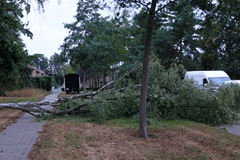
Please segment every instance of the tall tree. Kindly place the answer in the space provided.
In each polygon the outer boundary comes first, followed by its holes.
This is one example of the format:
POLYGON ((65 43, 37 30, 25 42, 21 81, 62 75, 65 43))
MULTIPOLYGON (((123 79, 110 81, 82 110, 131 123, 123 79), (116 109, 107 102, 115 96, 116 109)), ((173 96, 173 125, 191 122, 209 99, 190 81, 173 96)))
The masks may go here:
MULTIPOLYGON (((148 17, 146 29, 147 31, 145 43, 144 56, 143 64, 142 79, 141 93, 140 106, 139 130, 139 137, 144 138, 148 137, 147 136, 146 123, 146 98, 147 94, 148 76, 148 68, 149 58, 151 50, 150 49, 153 30, 154 19, 157 13, 158 13, 158 15, 168 14, 168 11, 169 13, 171 7, 176 5, 181 2, 186 0, 181 0, 173 1, 169 0, 165 1, 161 0, 144 1, 140 0, 115 0, 117 3, 117 9, 129 7, 139 8, 140 7, 145 8, 148 12, 148 17)), ((208 9, 207 5, 211 4, 211 0, 205 0, 201 1, 190 1, 195 4, 195 8, 200 8, 204 10, 208 9)))
POLYGON ((146 118, 146 107, 147 97, 148 79, 148 70, 150 51, 151 41, 152 37, 153 27, 153 23, 155 15, 157 0, 152 0, 151 9, 150 7, 149 12, 147 26, 147 32, 145 44, 144 55, 143 65, 142 78, 141 96, 140 101, 140 107, 139 132, 139 137, 142 138, 147 138, 146 118))
POLYGON ((56 53, 53 53, 55 54, 51 56, 49 62, 50 74, 53 75, 62 75, 62 68, 63 64, 61 55, 60 55, 56 53))
POLYGON ((26 25, 21 22, 21 17, 23 17, 23 10, 19 5, 18 1, 12 1, 0 0, 0 57, 0 66, 1 70, 0 75, 0 88, 5 89, 10 86, 15 86, 17 82, 22 88, 27 82, 27 76, 29 72, 28 67, 28 63, 30 63, 30 59, 28 53, 25 49, 25 46, 20 37, 20 32, 27 36, 32 37, 32 33, 27 29, 26 30, 26 25), (20 76, 23 79, 19 79, 20 76))
POLYGON ((37 68, 42 70, 47 74, 49 74, 49 62, 48 58, 44 56, 44 54, 37 53, 32 56, 32 61, 33 65, 37 67, 37 68))
MULTIPOLYGON (((118 0, 117 3, 119 7, 133 6, 138 7, 139 5, 143 5, 148 11, 147 28, 146 26, 147 31, 145 43, 144 56, 143 62, 142 79, 141 94, 140 101, 140 105, 139 124, 139 137, 142 138, 147 138, 146 118, 146 106, 147 98, 148 78, 148 68, 150 52, 151 43, 153 28, 153 24, 155 16, 157 3, 158 2, 157 0, 153 0, 150 2, 146 3, 139 1, 126 1, 118 0)), ((160 9, 164 6, 166 6, 164 4, 160 4, 160 9)))
POLYGON ((125 10, 118 18, 112 19, 108 17, 101 17, 97 11, 101 8, 99 3, 94 0, 89 1, 85 1, 81 0, 83 1, 79 1, 78 6, 76 18, 76 22, 69 24, 65 24, 65 28, 69 30, 70 32, 69 36, 66 37, 62 46, 62 55, 67 57, 70 59, 70 63, 76 68, 79 66, 86 72, 90 74, 103 74, 103 83, 105 83, 105 77, 107 70, 110 70, 112 65, 118 64, 122 60, 123 55, 127 52, 126 46, 128 34, 128 29, 129 27, 127 19, 129 15, 125 10))
POLYGON ((205 69, 224 69, 231 77, 240 78, 240 74, 236 72, 238 69, 238 65, 240 62, 240 54, 239 56, 240 48, 240 34, 239 36, 240 29, 239 25, 240 23, 239 19, 240 15, 239 0, 234 0, 230 1, 224 0, 218 0, 214 2, 214 7, 212 12, 206 16, 206 20, 203 22, 200 37, 201 47, 204 52, 201 56, 202 64, 205 69))

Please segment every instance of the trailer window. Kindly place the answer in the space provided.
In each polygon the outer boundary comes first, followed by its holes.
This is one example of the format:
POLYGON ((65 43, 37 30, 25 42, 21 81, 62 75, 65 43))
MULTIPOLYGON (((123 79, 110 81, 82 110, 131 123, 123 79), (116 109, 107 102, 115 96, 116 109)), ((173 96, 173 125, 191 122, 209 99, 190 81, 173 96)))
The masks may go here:
POLYGON ((218 85, 221 85, 226 81, 232 80, 228 77, 212 77, 207 79, 209 79, 209 81, 211 81, 218 85))

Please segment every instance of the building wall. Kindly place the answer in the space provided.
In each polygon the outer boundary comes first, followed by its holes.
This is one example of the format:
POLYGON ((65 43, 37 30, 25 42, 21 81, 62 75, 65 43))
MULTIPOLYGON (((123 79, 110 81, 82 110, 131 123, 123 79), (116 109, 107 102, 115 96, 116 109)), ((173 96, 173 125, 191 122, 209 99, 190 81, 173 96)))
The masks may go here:
POLYGON ((32 77, 37 77, 46 76, 46 74, 45 74, 33 69, 32 72, 32 77))

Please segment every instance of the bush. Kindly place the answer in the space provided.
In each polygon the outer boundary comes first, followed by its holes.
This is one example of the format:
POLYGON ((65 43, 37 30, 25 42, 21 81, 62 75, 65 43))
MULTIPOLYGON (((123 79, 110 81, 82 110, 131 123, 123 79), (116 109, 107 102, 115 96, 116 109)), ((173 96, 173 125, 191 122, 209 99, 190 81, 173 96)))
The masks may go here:
POLYGON ((139 106, 140 100, 139 98, 136 98, 137 91, 135 90, 127 89, 123 95, 121 94, 115 94, 113 97, 111 92, 106 91, 101 95, 100 95, 97 97, 98 101, 98 103, 94 103, 91 105, 87 106, 87 110, 88 108, 90 110, 90 114, 89 114, 92 118, 93 121, 100 122, 107 120, 118 118, 130 117, 137 113, 138 113, 139 109, 138 104, 139 106), (109 101, 103 100, 106 98, 104 97, 109 97, 109 99, 113 98, 117 98, 113 100, 107 100, 109 101))
POLYGON ((5 98, 6 95, 4 91, 0 88, 0 96, 4 96, 5 98))
POLYGON ((53 77, 49 76, 46 76, 42 77, 31 77, 31 84, 34 88, 47 89, 45 90, 50 91, 52 88, 54 82, 55 82, 53 77))

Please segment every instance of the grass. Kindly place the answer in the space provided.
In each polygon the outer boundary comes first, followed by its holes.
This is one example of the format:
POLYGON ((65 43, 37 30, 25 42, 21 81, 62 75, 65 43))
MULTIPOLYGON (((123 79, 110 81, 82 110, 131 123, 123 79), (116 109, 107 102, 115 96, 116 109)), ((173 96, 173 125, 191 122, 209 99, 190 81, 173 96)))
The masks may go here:
POLYGON ((202 124, 184 120, 165 121, 161 121, 157 124, 148 124, 148 130, 149 138, 145 139, 138 139, 138 125, 132 118, 116 119, 101 124, 85 122, 88 120, 86 119, 72 116, 71 118, 67 117, 64 121, 64 117, 46 122, 41 133, 39 141, 35 144, 29 157, 36 157, 31 159, 112 159, 240 159, 240 140, 239 136, 202 124))
MULTIPOLYGON (((155 120, 156 121, 152 121, 147 123, 149 128, 153 128, 168 127, 175 127, 177 125, 194 124, 194 122, 185 120, 175 120, 169 121, 163 120, 159 121, 155 120)), ((135 118, 123 118, 121 119, 114 119, 110 121, 109 125, 114 126, 127 128, 132 127, 138 127, 138 117, 137 119, 135 118)))
MULTIPOLYGON (((171 121, 150 119, 147 120, 149 137, 145 139, 138 138, 138 117, 130 118, 116 119, 99 124, 97 123, 89 123, 87 118, 83 118, 79 116, 69 116, 65 115, 54 119, 50 121, 46 122, 41 133, 40 138, 33 148, 29 156, 32 159, 168 159, 236 159, 240 159, 240 140, 239 136, 233 135, 223 130, 221 130, 202 124, 185 120, 175 120, 171 121)), ((71 96, 63 93, 62 96, 71 96)))
POLYGON ((46 91, 41 89, 28 88, 26 89, 11 91, 9 91, 5 92, 6 96, 7 97, 0 97, 0 103, 11 103, 26 102, 30 101, 34 102, 42 100, 45 96, 49 94, 50 93, 46 91))
POLYGON ((66 144, 65 142, 66 146, 70 146, 77 147, 81 144, 81 141, 77 140, 79 139, 79 136, 75 133, 70 133, 72 134, 68 134, 64 136, 66 139, 66 144))

